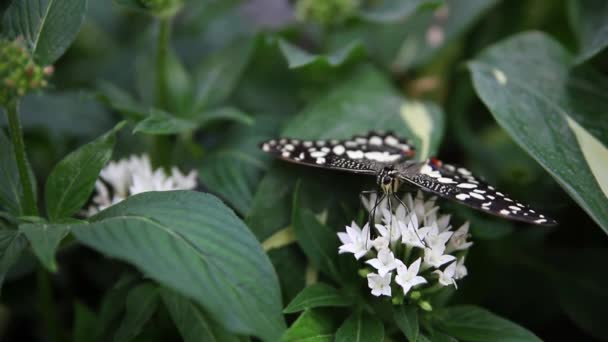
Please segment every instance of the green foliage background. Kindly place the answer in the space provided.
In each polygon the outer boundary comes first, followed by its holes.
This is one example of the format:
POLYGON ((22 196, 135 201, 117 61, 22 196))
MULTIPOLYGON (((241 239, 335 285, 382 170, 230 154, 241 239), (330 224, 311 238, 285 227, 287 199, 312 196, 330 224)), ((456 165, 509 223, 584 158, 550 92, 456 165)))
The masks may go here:
MULTIPOLYGON (((183 0, 116 0, 112 3, 81 0, 13 0, 0 4, 2 39, 20 38, 38 66, 54 65, 50 86, 5 105, 0 120, 0 337, 7 340, 74 341, 109 340, 264 341, 470 341, 607 340, 608 188, 608 4, 603 0, 183 0), (559 220, 559 227, 540 228, 489 217, 460 206, 444 203, 456 223, 470 220, 474 245, 467 257, 469 273, 457 290, 445 289, 433 299, 431 312, 372 298, 351 259, 337 255, 337 232, 362 213, 357 194, 374 186, 373 179, 304 168, 275 161, 258 150, 257 143, 272 137, 341 139, 374 129, 390 129, 413 140, 422 159, 432 155, 466 166, 500 188, 559 220), (138 194, 86 220, 78 212, 89 203, 99 171, 108 161, 136 153, 149 153, 155 166, 198 170, 200 187, 196 190, 138 194), (20 163, 10 119, 18 107, 29 162, 20 163), (27 202, 29 183, 36 203, 27 202)), ((10 87, 6 81, 8 58, 0 60, 0 87, 10 87)))

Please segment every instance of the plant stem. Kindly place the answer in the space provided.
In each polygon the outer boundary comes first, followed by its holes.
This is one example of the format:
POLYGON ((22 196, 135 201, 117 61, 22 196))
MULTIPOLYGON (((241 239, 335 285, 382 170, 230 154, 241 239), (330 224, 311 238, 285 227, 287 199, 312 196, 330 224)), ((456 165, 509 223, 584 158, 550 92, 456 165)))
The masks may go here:
POLYGON ((29 216, 38 216, 38 211, 32 182, 31 181, 25 149, 25 147, 18 109, 17 100, 13 100, 7 105, 6 112, 8 117, 10 137, 12 142, 23 193, 23 214, 29 216))
POLYGON ((58 317, 58 314, 53 296, 52 284, 48 271, 41 266, 39 266, 37 272, 38 301, 40 313, 43 318, 45 323, 46 335, 50 342, 62 341, 58 317))
MULTIPOLYGON (((156 93, 157 107, 164 110, 168 110, 167 90, 167 70, 169 47, 171 22, 171 18, 162 18, 159 22, 159 28, 157 44, 156 67, 156 93)), ((162 135, 154 137, 154 152, 152 161, 155 166, 167 168, 170 160, 170 150, 168 138, 162 135)))

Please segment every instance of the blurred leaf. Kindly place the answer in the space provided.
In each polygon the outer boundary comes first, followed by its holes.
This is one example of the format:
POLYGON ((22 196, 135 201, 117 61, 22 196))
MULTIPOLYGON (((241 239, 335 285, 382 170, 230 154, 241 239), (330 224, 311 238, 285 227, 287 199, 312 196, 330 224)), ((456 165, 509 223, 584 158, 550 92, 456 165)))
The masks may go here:
POLYGON ((603 229, 608 233, 608 180, 603 166, 608 165, 608 125, 603 110, 608 104, 608 81, 590 69, 571 69, 574 61, 571 55, 552 39, 540 33, 528 33, 516 36, 493 46, 469 64, 476 91, 499 123, 519 145, 547 170, 570 195, 603 229))
POLYGON ((218 121, 224 121, 235 122, 240 123, 246 125, 252 125, 256 119, 243 112, 238 109, 231 107, 221 107, 219 108, 203 111, 196 119, 200 127, 204 127, 211 123, 218 121))
POLYGON ((126 312, 122 322, 118 330, 114 336, 114 342, 127 342, 132 340, 140 334, 144 326, 156 311, 159 303, 159 295, 158 286, 152 283, 143 283, 132 289, 126 297, 126 312))
POLYGON ((74 303, 74 320, 72 334, 72 341, 77 342, 86 342, 95 340, 95 331, 98 324, 97 318, 95 314, 87 307, 79 302, 74 303))
POLYGON ((112 130, 102 136, 72 152, 62 159, 52 170, 47 180, 45 190, 45 196, 48 216, 53 221, 71 216, 81 209, 88 199, 92 192, 100 171, 111 158, 116 133, 124 126, 125 122, 121 122, 115 126, 112 130))
POLYGON ((305 287, 306 267, 307 262, 298 247, 292 244, 281 248, 277 248, 267 251, 267 253, 278 275, 283 297, 283 302, 288 303, 305 287))
POLYGON ((394 313, 394 319, 398 327, 407 338, 409 342, 414 342, 418 341, 419 335, 419 331, 418 310, 416 306, 412 305, 400 305, 393 307, 394 313))
POLYGON ((148 115, 148 110, 135 100, 129 93, 109 82, 102 81, 97 84, 97 87, 101 94, 101 96, 110 107, 131 119, 140 120, 144 118, 148 115))
POLYGON ((340 291, 328 285, 321 283, 316 283, 305 288, 293 299, 283 311, 285 313, 292 313, 318 307, 329 307, 348 306, 352 304, 352 300, 342 295, 340 291))
POLYGON ((608 2, 601 0, 571 0, 568 2, 571 25, 578 38, 579 44, 579 53, 576 59, 576 63, 581 63, 591 58, 608 46, 608 2))
POLYGON ((336 332, 336 342, 373 342, 375 341, 380 342, 384 341, 384 327, 382 322, 377 318, 369 314, 363 314, 359 311, 350 316, 340 327, 336 332))
POLYGON ((259 244, 249 230, 229 209, 213 196, 189 191, 172 191, 168 192, 149 192, 133 196, 122 202, 105 210, 92 218, 92 224, 72 227, 73 234, 84 244, 110 256, 132 263, 149 277, 195 300, 217 321, 230 331, 243 334, 252 334, 268 340, 275 340, 285 330, 281 310, 280 291, 274 270, 259 244))
POLYGON ((132 286, 138 279, 131 273, 125 271, 112 287, 108 290, 106 292, 101 300, 95 332, 95 340, 109 340, 113 338, 113 334, 117 330, 120 323, 119 318, 120 319, 124 311, 126 298, 132 286))
POLYGON ((226 201, 238 212, 242 215, 246 215, 249 210, 254 192, 264 171, 266 170, 270 158, 257 147, 260 142, 275 135, 282 120, 280 116, 270 115, 257 115, 252 125, 236 124, 224 133, 218 148, 210 151, 204 157, 200 164, 199 175, 201 182, 213 192, 219 195, 226 201))
POLYGON ((185 114, 192 108, 190 108, 192 100, 192 80, 178 56, 171 50, 168 55, 166 68, 165 72, 167 81, 168 101, 168 110, 181 114, 185 114))
POLYGON ((153 135, 165 135, 176 134, 191 131, 197 128, 198 126, 195 122, 188 120, 179 118, 161 110, 157 109, 153 109, 149 116, 139 122, 133 129, 133 133, 141 133, 153 135))
POLYGON ((208 319, 204 313, 193 302, 174 291, 166 288, 161 288, 161 296, 184 342, 196 342, 200 341, 221 342, 239 342, 237 337, 228 333, 222 329, 214 322, 208 319))
POLYGON ((206 57, 196 68, 194 74, 195 94, 194 92, 195 110, 196 111, 218 105, 228 98, 236 86, 249 61, 255 46, 257 45, 255 40, 249 39, 245 41, 238 41, 206 57))
POLYGON ((282 337, 281 342, 288 342, 305 341, 316 342, 329 342, 334 341, 334 334, 336 327, 333 317, 327 312, 316 310, 305 310, 289 328, 282 337))
POLYGON ((87 0, 19 0, 11 3, 4 16, 3 27, 11 38, 23 36, 37 63, 41 65, 49 65, 54 63, 66 50, 75 38, 84 19, 87 5, 87 0))
POLYGON ((4 134, 2 130, 0 130, 0 204, 10 213, 16 216, 23 213, 22 200, 22 189, 15 157, 14 158, 13 146, 9 139, 4 134))
POLYGON ((51 272, 57 272, 57 267, 55 256, 56 250, 62 240, 66 237, 69 232, 69 225, 61 224, 52 224, 37 223, 33 224, 23 224, 19 226, 19 230, 26 236, 34 253, 42 264, 51 272))
POLYGON ((0 287, 2 284, 5 277, 12 265, 16 263, 24 249, 27 247, 27 241, 21 232, 13 230, 0 230, 0 287))
POLYGON ((400 0, 382 0, 376 2, 368 8, 366 8, 360 12, 360 16, 364 19, 373 22, 384 23, 398 21, 410 16, 420 8, 425 7, 432 7, 437 6, 443 3, 443 0, 410 0, 406 1, 400 0))
POLYGON ((433 311, 433 316, 434 322, 439 330, 443 331, 459 340, 487 342, 499 341, 506 342, 542 341, 536 335, 524 328, 516 324, 498 316, 482 308, 474 306, 454 306, 447 308, 433 311))
POLYGON ((326 55, 320 54, 312 54, 295 45, 294 45, 283 39, 279 39, 278 42, 279 47, 286 59, 290 69, 295 69, 300 68, 314 64, 325 67, 337 67, 342 65, 353 59, 357 58, 366 53, 361 42, 357 41, 352 42, 346 45, 341 48, 326 55))

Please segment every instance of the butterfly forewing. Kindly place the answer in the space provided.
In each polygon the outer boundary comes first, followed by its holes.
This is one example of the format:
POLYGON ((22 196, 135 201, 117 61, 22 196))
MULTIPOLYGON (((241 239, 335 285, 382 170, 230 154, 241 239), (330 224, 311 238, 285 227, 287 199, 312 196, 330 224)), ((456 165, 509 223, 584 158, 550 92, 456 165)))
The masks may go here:
POLYGON ((416 151, 406 140, 398 138, 391 132, 382 133, 378 132, 371 132, 366 135, 360 135, 344 140, 321 140, 277 139, 269 140, 261 144, 261 149, 279 158, 292 162, 332 169, 337 169, 357 173, 374 174, 385 165, 399 163, 412 157, 416 151))
POLYGON ((442 163, 437 160, 430 160, 420 164, 420 168, 413 172, 413 167, 401 173, 401 178, 427 191, 491 214, 515 220, 541 225, 556 225, 556 221, 537 212, 526 205, 512 199, 507 195, 497 190, 492 186, 477 178, 468 170, 464 168, 442 163))

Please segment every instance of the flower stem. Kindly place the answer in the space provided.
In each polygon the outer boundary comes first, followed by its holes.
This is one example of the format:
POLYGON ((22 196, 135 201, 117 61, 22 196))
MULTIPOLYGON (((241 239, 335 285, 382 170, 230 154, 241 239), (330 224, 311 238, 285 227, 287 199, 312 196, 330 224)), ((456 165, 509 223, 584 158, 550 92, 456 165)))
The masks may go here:
POLYGON ((12 100, 7 106, 6 111, 8 118, 10 136, 13 146, 14 153, 16 161, 23 192, 23 214, 27 216, 38 216, 38 211, 32 182, 31 181, 25 149, 25 147, 18 109, 17 100, 12 100))
MULTIPOLYGON (((156 61, 156 106, 163 110, 168 110, 167 68, 168 60, 171 23, 171 18, 162 18, 159 22, 159 28, 157 44, 156 61)), ((156 166, 166 168, 169 164, 171 154, 169 140, 166 136, 159 135, 154 137, 154 151, 152 163, 156 166)))

